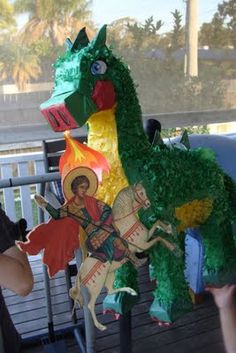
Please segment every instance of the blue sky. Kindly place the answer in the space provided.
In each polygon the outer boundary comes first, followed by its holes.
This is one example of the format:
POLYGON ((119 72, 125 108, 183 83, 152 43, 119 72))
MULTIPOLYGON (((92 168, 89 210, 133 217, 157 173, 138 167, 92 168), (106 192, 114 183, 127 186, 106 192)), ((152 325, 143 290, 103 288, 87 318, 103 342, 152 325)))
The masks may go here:
MULTIPOLYGON (((185 19, 185 4, 184 0, 93 0, 92 10, 93 14, 93 19, 97 25, 108 24, 119 18, 128 16, 136 18, 138 21, 142 22, 152 15, 156 21, 161 19, 164 24, 162 31, 168 31, 172 26, 172 17, 171 12, 178 9, 183 16, 183 23, 185 19)), ((198 17, 200 26, 204 22, 208 22, 212 19, 213 15, 217 10, 217 4, 223 2, 223 0, 199 0, 199 13, 198 17)))

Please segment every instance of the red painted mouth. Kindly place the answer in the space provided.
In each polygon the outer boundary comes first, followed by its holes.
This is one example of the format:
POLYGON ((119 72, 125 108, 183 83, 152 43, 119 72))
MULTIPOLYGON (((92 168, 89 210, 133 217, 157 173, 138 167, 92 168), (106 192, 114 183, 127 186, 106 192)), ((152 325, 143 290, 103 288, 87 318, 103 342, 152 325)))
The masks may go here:
MULTIPOLYGON (((113 85, 110 81, 97 81, 93 90, 92 97, 87 98, 78 94, 78 109, 80 109, 81 102, 87 117, 97 111, 110 109, 115 105, 116 99, 115 91, 113 85), (86 105, 90 101, 90 105, 86 106, 86 105)), ((63 131, 74 129, 79 127, 79 125, 76 120, 77 120, 77 114, 71 113, 70 104, 71 106, 74 104, 69 101, 51 105, 44 108, 41 111, 44 116, 52 128, 56 132, 65 132, 63 131), (76 114, 76 117, 72 116, 76 114)))
POLYGON ((114 105, 116 101, 116 97, 115 92, 113 85, 110 81, 97 81, 92 94, 92 98, 99 110, 102 110, 111 109, 114 105))
POLYGON ((64 131, 73 129, 78 128, 78 124, 77 123, 69 111, 64 103, 60 104, 59 104, 52 106, 51 106, 42 110, 41 111, 44 116, 48 122, 49 124, 55 132, 64 132, 64 131))

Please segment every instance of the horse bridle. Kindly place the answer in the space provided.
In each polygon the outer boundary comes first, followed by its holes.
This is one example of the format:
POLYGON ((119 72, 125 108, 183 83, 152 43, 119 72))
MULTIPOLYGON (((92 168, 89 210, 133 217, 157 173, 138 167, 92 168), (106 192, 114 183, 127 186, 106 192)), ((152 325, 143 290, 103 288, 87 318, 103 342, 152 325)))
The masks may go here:
POLYGON ((126 218, 131 215, 135 213, 144 205, 145 205, 146 200, 147 201, 149 201, 148 198, 147 198, 143 200, 138 194, 135 188, 135 186, 133 186, 133 190, 134 200, 138 203, 136 207, 133 207, 131 212, 124 216, 116 219, 114 219, 114 221, 118 221, 126 218))
POLYGON ((135 186, 133 187, 134 189, 134 197, 135 201, 137 201, 140 206, 145 205, 146 201, 149 201, 147 197, 145 198, 147 199, 142 199, 138 194, 135 188, 135 186))

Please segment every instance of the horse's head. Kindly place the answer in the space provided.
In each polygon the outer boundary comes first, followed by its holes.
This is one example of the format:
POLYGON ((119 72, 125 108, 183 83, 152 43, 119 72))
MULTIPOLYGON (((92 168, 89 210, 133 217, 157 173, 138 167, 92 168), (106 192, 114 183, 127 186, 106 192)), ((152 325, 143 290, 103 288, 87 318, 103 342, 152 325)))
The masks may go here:
POLYGON ((150 207, 151 205, 151 204, 147 196, 145 189, 141 183, 136 183, 133 187, 134 200, 140 205, 140 208, 142 208, 146 209, 150 207))
POLYGON ((122 61, 114 56, 110 48, 106 47, 106 26, 103 26, 95 38, 90 43, 84 28, 79 32, 74 44, 68 39, 66 40, 67 50, 63 56, 59 57, 54 65, 55 69, 55 81, 53 93, 50 99, 41 104, 41 111, 50 124, 54 131, 64 131, 83 126, 93 114, 113 108, 117 104, 119 94, 121 95, 126 84, 122 83, 129 73, 128 67, 122 63, 122 61), (121 83, 121 76, 123 80, 121 83))

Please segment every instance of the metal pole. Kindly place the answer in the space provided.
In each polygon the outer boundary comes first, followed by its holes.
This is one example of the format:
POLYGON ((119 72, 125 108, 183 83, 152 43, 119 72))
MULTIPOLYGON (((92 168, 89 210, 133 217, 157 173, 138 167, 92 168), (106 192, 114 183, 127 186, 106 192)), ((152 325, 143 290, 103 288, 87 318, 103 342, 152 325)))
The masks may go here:
MULTIPOLYGON (((95 346, 96 340, 95 333, 95 329, 92 317, 87 305, 88 305, 90 298, 90 296, 88 290, 84 287, 81 288, 81 293, 83 297, 84 301, 84 307, 83 305, 84 314, 86 343, 86 353, 95 353, 95 346)), ((75 256, 76 254, 76 261, 78 272, 82 261, 82 254, 81 250, 77 250, 75 256)))
POLYGON ((132 323, 131 310, 124 315, 123 314, 120 318, 120 353, 132 353, 132 323))
MULTIPOLYGON (((44 277, 45 293, 46 298, 47 316, 48 330, 49 342, 55 342, 55 335, 53 322, 53 318, 52 305, 50 287, 50 282, 48 274, 46 265, 43 264, 43 273, 44 277)), ((44 212, 40 207, 39 210, 39 223, 44 223, 44 212)), ((41 183, 40 188, 40 194, 43 195, 45 194, 45 183, 41 183)))
POLYGON ((1 322, 0 323, 0 353, 4 353, 5 352, 4 347, 4 343, 2 331, 1 322))
POLYGON ((4 188, 11 187, 26 185, 33 184, 44 183, 57 180, 60 180, 60 176, 59 172, 54 172, 52 173, 47 173, 39 175, 22 177, 17 177, 6 179, 0 180, 0 188, 4 188))

